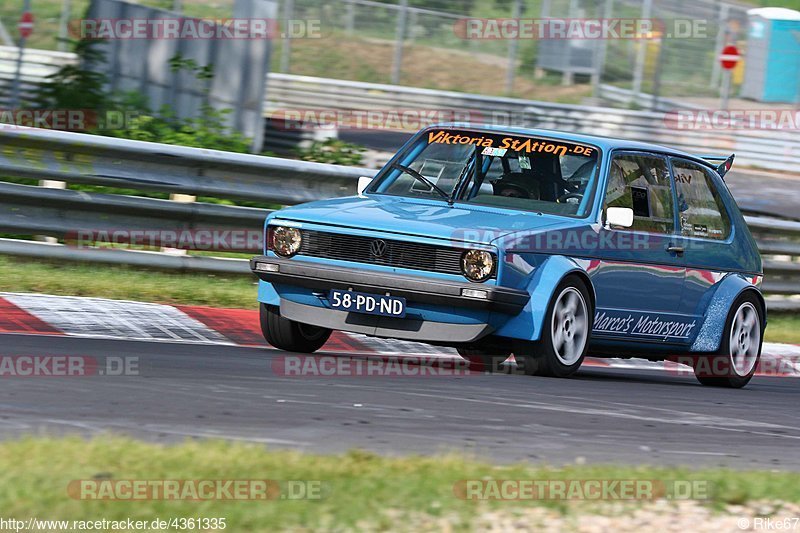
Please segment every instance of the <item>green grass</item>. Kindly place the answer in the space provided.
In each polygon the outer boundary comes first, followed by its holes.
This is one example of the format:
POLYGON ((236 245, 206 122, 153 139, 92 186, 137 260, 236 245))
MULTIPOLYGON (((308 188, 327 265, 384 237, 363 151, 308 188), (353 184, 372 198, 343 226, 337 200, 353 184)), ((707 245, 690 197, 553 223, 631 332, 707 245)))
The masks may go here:
POLYGON ((774 313, 769 315, 768 320, 768 326, 765 336, 765 340, 769 342, 774 342, 800 344, 800 314, 794 313, 774 313))
POLYGON ((193 441, 167 446, 146 443, 126 438, 106 436, 87 441, 76 437, 56 438, 32 437, 0 443, 0 505, 5 517, 74 520, 98 519, 119 520, 128 518, 151 521, 156 517, 225 517, 229 531, 381 529, 404 530, 433 529, 430 524, 448 523, 456 530, 469 529, 469 524, 478 514, 492 509, 512 512, 535 506, 547 506, 565 514, 592 510, 602 512, 603 504, 530 500, 511 502, 465 500, 454 495, 454 484, 462 480, 563 480, 586 479, 661 480, 667 485, 673 480, 701 481, 709 488, 707 503, 716 508, 760 500, 800 502, 800 487, 793 472, 736 472, 724 469, 697 470, 666 468, 593 466, 571 466, 559 469, 524 464, 496 466, 455 455, 392 458, 356 451, 333 457, 272 450, 256 445, 210 441, 193 441), (287 480, 320 483, 322 498, 311 500, 278 499, 265 501, 172 501, 154 500, 122 501, 91 501, 71 498, 66 491, 70 481, 89 479, 144 480, 287 480))
MULTIPOLYGON (((162 272, 131 267, 61 262, 57 264, 45 261, 37 261, 0 255, 0 291, 11 292, 35 292, 62 295, 102 297, 174 304, 201 305, 235 308, 255 308, 257 289, 255 277, 246 276, 229 276, 210 274, 162 272)), ((769 322, 765 337, 766 342, 776 342, 800 344, 800 315, 787 313, 773 314, 769 315, 769 322)), ((191 252, 196 255, 213 255, 246 259, 247 254, 227 253, 191 252)))
POLYGON ((237 308, 255 308, 257 293, 256 279, 248 275, 240 276, 226 276, 213 274, 160 272, 123 266, 37 261, 9 257, 0 255, 0 291, 13 292, 36 292, 61 295, 86 296, 176 304, 201 305, 237 308))
POLYGON ((800 0, 756 0, 751 2, 759 5, 765 7, 783 7, 796 10, 800 10, 800 0))

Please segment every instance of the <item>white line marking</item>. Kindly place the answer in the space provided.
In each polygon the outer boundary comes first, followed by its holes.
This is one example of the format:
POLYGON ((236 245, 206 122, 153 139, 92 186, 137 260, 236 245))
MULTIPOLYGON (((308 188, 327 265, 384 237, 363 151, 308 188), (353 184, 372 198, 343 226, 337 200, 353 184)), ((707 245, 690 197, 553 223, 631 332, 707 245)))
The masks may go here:
POLYGON ((108 299, 13 293, 0 293, 0 296, 68 335, 99 336, 114 338, 155 340, 228 342, 225 337, 174 307, 168 305, 108 299))

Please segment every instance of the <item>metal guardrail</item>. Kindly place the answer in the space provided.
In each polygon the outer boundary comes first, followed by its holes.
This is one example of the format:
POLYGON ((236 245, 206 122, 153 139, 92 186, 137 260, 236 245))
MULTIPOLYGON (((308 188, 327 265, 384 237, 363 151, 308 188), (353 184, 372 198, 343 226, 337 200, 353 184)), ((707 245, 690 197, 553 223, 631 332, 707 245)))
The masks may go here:
MULTIPOLYGON (((777 220, 770 218, 758 216, 746 216, 745 218, 752 233, 757 240, 760 253, 764 256, 763 266, 765 275, 763 289, 767 294, 784 295, 800 295, 800 237, 800 222, 777 220)), ((792 305, 796 309, 800 309, 800 300, 792 305)))
POLYGON ((754 131, 732 130, 710 134, 704 130, 691 129, 681 130, 668 123, 678 121, 677 115, 643 111, 614 110, 611 114, 607 108, 582 107, 578 106, 555 108, 538 105, 528 111, 537 127, 638 140, 669 146, 692 153, 703 153, 736 154, 737 165, 795 172, 800 170, 800 132, 782 131, 754 131))
MULTIPOLYGON (((357 177, 374 174, 374 170, 219 151, 28 128, 0 128, 0 178, 34 178, 132 189, 276 203, 284 205, 356 193, 357 177)), ((142 197, 47 188, 0 182, 0 232, 24 235, 39 235, 80 240, 82 235, 98 235, 119 229, 149 232, 156 235, 214 230, 215 234, 235 230, 248 236, 234 251, 230 247, 231 240, 212 241, 202 250, 221 251, 258 252, 261 246, 248 237, 260 233, 269 210, 198 202, 188 203, 142 197)), ((151 268, 208 271, 223 273, 250 273, 246 260, 214 257, 177 255, 146 251, 105 248, 91 249, 85 242, 79 247, 22 240, 0 239, 0 253, 43 258, 145 266, 151 268)))
POLYGON ((407 109, 456 111, 472 121, 512 126, 556 129, 580 133, 606 135, 637 140, 641 139, 693 152, 737 153, 737 164, 775 170, 800 170, 800 130, 757 130, 732 128, 724 131, 709 129, 678 128, 677 115, 658 112, 638 111, 600 107, 560 104, 512 98, 380 84, 272 73, 268 79, 267 114, 295 109, 308 110, 334 109, 339 110, 382 110, 388 112, 407 109))
MULTIPOLYGON (((372 174, 372 170, 201 149, 44 130, 17 129, 0 131, 0 177, 49 179, 139 189, 273 201, 285 204, 354 194, 358 176, 372 174)), ((0 183, 0 231, 24 235, 47 235, 61 238, 116 229, 170 231, 176 232, 212 229, 220 232, 238 230, 260 234, 268 210, 206 203, 183 203, 168 200, 0 183)), ((0 253, 55 259, 91 261, 163 268, 238 273, 248 272, 245 260, 212 257, 180 256, 151 252, 109 249, 91 249, 0 238, 0 253)), ((765 292, 777 295, 800 295, 800 221, 786 221, 760 216, 746 216, 747 221, 765 258, 765 292)), ((800 300, 777 302, 776 306, 800 307, 800 300)), ((236 250, 258 252, 260 245, 246 246, 236 250)), ((228 247, 212 245, 203 249, 231 251, 228 247)))
POLYGON ((669 98, 659 98, 656 100, 652 94, 642 93, 637 94, 632 90, 618 87, 606 84, 600 84, 599 95, 600 99, 609 102, 613 102, 622 106, 626 106, 633 105, 643 109, 658 111, 667 111, 679 109, 702 109, 702 106, 697 105, 669 98))
MULTIPOLYGON (((26 48, 23 54, 23 60, 20 81, 20 96, 23 101, 32 99, 40 85, 47 81, 47 77, 51 75, 64 65, 77 63, 77 57, 74 53, 26 48)), ((18 55, 18 48, 13 46, 0 46, 0 106, 6 106, 10 104, 11 89, 16 70, 16 66, 18 55)))
POLYGON ((32 128, 0 128, 0 175, 43 179, 135 189, 289 204, 350 194, 356 191, 357 177, 374 174, 374 170, 212 150, 32 128))
POLYGON ((49 260, 91 262, 121 265, 175 271, 211 272, 219 274, 250 274, 249 260, 244 259, 183 255, 177 255, 148 251, 111 249, 107 248, 87 249, 78 249, 67 245, 12 239, 0 238, 0 254, 19 256, 49 260))
MULTIPOLYGON (((259 234, 269 210, 254 208, 204 203, 185 203, 159 199, 48 188, 0 182, 0 232, 28 235, 42 235, 77 241, 87 240, 93 236, 133 230, 147 233, 149 241, 155 246, 166 246, 171 243, 163 242, 164 236, 188 233, 194 235, 204 231, 247 233, 253 231, 259 234)), ((214 251, 260 252, 263 248, 260 243, 240 238, 243 244, 232 251, 229 238, 225 240, 210 240, 202 249, 214 251)))
MULTIPOLYGON (((390 85, 275 73, 269 73, 265 109, 268 117, 290 110, 375 110, 389 112, 401 110, 439 110, 456 111, 475 121, 505 125, 558 129, 581 133, 602 134, 631 139, 642 139, 694 152, 703 151, 737 154, 737 164, 776 170, 800 171, 800 131, 790 129, 772 130, 731 129, 727 130, 698 130, 678 128, 672 120, 674 116, 663 113, 543 102, 532 100, 390 85)), ((74 54, 27 49, 23 72, 23 85, 32 89, 62 64, 76 60, 74 54)), ((265 133, 265 149, 284 149, 310 139, 311 131, 268 129, 265 133)), ((0 47, 0 85, 10 80, 8 70, 16 59, 16 47, 0 47)), ((603 90, 613 102, 626 98, 629 92, 604 85, 603 90)), ((680 104, 663 99, 664 108, 680 104)), ((680 103, 681 108, 691 107, 680 103)))

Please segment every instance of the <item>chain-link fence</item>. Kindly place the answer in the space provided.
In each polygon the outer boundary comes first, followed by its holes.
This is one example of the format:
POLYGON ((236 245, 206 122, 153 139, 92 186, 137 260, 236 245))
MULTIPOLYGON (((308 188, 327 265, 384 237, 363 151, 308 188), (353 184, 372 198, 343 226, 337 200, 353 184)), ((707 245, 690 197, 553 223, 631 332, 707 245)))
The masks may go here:
MULTIPOLYGON (((443 10, 411 6, 404 2, 394 4, 363 0, 284 0, 283 19, 322 20, 322 40, 304 39, 292 43, 292 53, 288 55, 284 49, 281 66, 285 73, 310 74, 309 62, 321 56, 329 59, 329 68, 332 72, 343 71, 352 73, 350 79, 443 88, 444 77, 450 76, 453 89, 470 90, 466 84, 469 77, 497 78, 500 92, 508 66, 507 55, 509 43, 501 41, 465 41, 456 34, 455 27, 467 14, 443 10)), ((425 4, 447 7, 448 3, 433 1, 425 4)), ((283 38, 284 47, 289 39, 283 38)))
MULTIPOLYGON (((717 56, 724 44, 737 44, 744 51, 748 7, 711 0, 496 0, 488 3, 471 0, 399 0, 383 2, 372 0, 280 0, 279 16, 281 32, 275 38, 273 70, 296 74, 500 95, 505 94, 534 99, 576 103, 593 94, 598 97, 598 87, 605 83, 630 91, 632 95, 654 93, 665 98, 718 96, 723 79, 717 56), (657 28, 643 39, 628 34, 617 38, 534 38, 502 32, 503 20, 540 21, 549 17, 568 21, 654 19, 657 28), (475 37, 464 30, 471 20, 483 29, 475 37), (319 32, 308 32, 309 22, 319 23, 319 32)), ((233 0, 139 0, 140 4, 170 7, 193 17, 227 17, 232 13, 233 0)), ((90 0, 32 0, 34 12, 49 15, 41 30, 56 36, 55 20, 79 18, 90 0)), ((23 0, 7 0, 0 9, 0 16, 14 39, 16 28, 12 26, 23 0)), ((56 39, 44 40, 38 26, 29 44, 33 47, 56 47, 56 39)), ((742 79, 743 64, 733 72, 734 87, 742 79)))
MULTIPOLYGON (((556 96, 561 90, 558 85, 589 84, 610 84, 639 93, 657 94, 664 97, 717 96, 723 79, 718 59, 719 52, 726 43, 744 46, 747 23, 746 7, 707 0, 516 0, 472 7, 468 13, 417 7, 402 1, 390 4, 368 0, 283 0, 283 19, 321 19, 324 30, 324 43, 295 42, 290 54, 285 49, 280 68, 287 73, 310 74, 316 72, 307 56, 315 49, 331 59, 329 69, 332 74, 344 70, 353 79, 483 92, 469 86, 470 76, 475 87, 483 87, 489 79, 495 94, 509 93, 525 96, 532 83, 545 84, 556 96), (503 21, 510 18, 539 22, 549 18, 561 19, 572 23, 593 20, 650 20, 654 29, 646 35, 622 35, 617 38, 526 38, 520 33, 518 38, 502 30, 503 21), (493 21, 502 29, 497 34, 486 31, 474 38, 464 34, 465 19, 480 19, 479 26, 487 30, 493 21), (441 78, 450 78, 450 87, 441 78)), ((741 66, 734 74, 734 81, 741 81, 741 66)))
MULTIPOLYGON (((714 2, 687 2, 682 0, 622 1, 612 6, 612 18, 638 17, 655 19, 663 24, 663 29, 655 38, 639 40, 610 40, 603 44, 606 50, 600 78, 604 82, 642 92, 669 97, 719 96, 723 76, 718 58, 720 51, 725 44, 738 44, 744 50, 747 22, 746 7, 714 2)), ((734 76, 740 80, 742 63, 734 76)))

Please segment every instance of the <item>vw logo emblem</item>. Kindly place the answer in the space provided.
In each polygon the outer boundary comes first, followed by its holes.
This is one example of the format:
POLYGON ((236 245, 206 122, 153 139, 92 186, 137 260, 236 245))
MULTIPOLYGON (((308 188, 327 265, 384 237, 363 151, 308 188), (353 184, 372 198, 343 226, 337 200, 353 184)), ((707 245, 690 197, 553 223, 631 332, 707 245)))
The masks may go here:
POLYGON ((371 242, 370 247, 370 252, 374 257, 379 258, 383 257, 387 250, 387 244, 384 240, 376 239, 371 242))

